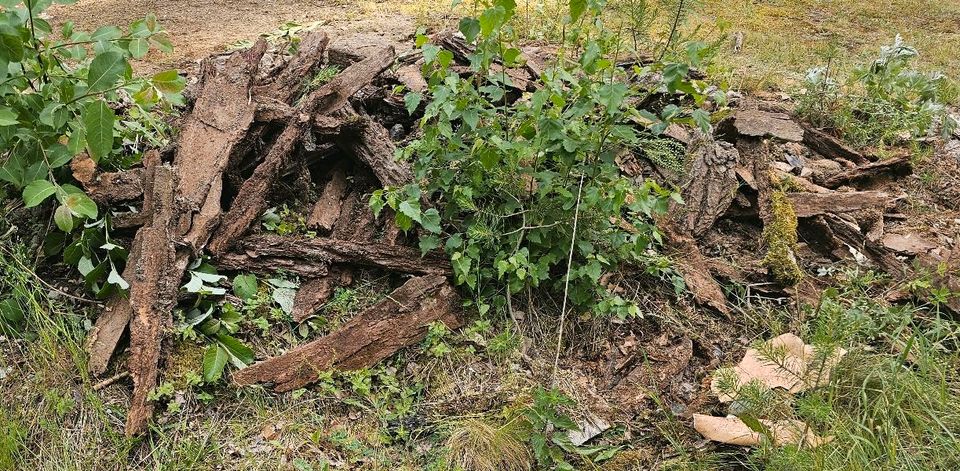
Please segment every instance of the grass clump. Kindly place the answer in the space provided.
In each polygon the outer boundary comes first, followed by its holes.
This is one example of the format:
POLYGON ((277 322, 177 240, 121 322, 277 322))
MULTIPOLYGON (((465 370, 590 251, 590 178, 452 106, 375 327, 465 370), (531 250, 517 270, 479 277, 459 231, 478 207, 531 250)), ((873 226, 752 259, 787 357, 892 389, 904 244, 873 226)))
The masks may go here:
POLYGON ((532 469, 533 459, 516 419, 502 425, 481 417, 458 420, 451 427, 449 436, 446 441, 449 469, 484 471, 524 471, 532 469))

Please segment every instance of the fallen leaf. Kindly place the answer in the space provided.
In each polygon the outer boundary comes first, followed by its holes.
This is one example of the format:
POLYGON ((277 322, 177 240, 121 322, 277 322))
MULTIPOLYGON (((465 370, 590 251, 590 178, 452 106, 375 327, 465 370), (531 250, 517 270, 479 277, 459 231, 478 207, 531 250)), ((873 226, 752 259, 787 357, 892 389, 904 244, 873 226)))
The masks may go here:
POLYGON ((610 424, 603 419, 590 413, 583 421, 578 422, 579 430, 570 430, 567 436, 574 445, 580 446, 610 428, 610 424))
MULTIPOLYGON (((828 383, 832 370, 846 353, 845 349, 839 348, 831 354, 821 366, 818 362, 814 347, 805 343, 796 335, 788 333, 767 341, 768 345, 780 353, 777 359, 780 363, 776 364, 753 348, 747 350, 742 361, 731 370, 737 379, 738 385, 743 385, 753 381, 759 381, 771 389, 782 388, 793 394, 828 383)), ((711 388, 722 402, 730 402, 735 399, 729 392, 720 390, 718 382, 715 378, 711 383, 711 388)), ((714 378, 722 374, 722 370, 715 373, 714 378)))
MULTIPOLYGON (((743 446, 758 446, 763 438, 761 433, 753 430, 742 420, 736 416, 719 417, 697 414, 693 414, 694 428, 703 436, 709 440, 732 445, 743 446)), ((774 444, 780 446, 790 444, 799 446, 816 447, 831 442, 833 437, 820 437, 814 433, 806 423, 798 420, 770 420, 760 419, 759 421, 767 430, 774 444)))

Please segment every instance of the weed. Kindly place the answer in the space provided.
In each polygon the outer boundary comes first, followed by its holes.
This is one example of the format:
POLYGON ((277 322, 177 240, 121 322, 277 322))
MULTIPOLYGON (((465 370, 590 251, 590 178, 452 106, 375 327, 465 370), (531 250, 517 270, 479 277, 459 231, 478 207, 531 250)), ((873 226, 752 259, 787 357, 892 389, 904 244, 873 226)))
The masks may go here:
POLYGON ((458 419, 449 426, 449 435, 445 443, 449 466, 453 469, 460 470, 489 471, 524 471, 532 469, 533 457, 524 440, 524 431, 520 421, 512 420, 502 425, 482 417, 458 419))

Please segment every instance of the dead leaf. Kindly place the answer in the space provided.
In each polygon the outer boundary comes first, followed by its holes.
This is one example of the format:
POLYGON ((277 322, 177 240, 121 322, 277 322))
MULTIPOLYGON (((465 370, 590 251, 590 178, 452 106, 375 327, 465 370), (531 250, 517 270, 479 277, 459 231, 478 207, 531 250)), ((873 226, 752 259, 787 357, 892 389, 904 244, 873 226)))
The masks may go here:
MULTIPOLYGON (((758 446, 761 442, 762 434, 751 429, 743 420, 735 416, 721 417, 693 414, 694 427, 701 435, 710 440, 731 445, 744 446, 758 446)), ((801 446, 816 447, 831 442, 833 437, 820 437, 814 433, 806 423, 798 420, 778 420, 774 421, 761 419, 759 421, 767 430, 775 445, 780 446, 790 444, 801 446)))
MULTIPOLYGON (((742 361, 731 370, 736 377, 738 385, 744 385, 754 380, 759 381, 771 389, 782 388, 793 394, 828 383, 832 370, 846 353, 845 349, 839 348, 830 355, 822 365, 817 362, 817 356, 813 346, 806 344, 796 335, 788 333, 767 341, 768 345, 779 352, 776 364, 753 348, 747 350, 742 361)), ((721 402, 732 402, 735 398, 727 392, 720 390, 716 378, 724 370, 720 370, 714 374, 714 379, 711 383, 711 389, 719 398, 721 402)))

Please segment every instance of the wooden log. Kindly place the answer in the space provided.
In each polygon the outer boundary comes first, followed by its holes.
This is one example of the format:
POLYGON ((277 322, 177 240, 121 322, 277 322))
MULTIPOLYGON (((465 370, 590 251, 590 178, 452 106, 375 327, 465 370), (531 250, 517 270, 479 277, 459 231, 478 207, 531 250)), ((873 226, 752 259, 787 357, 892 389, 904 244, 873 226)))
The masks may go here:
POLYGON ((376 54, 347 68, 326 84, 303 99, 296 109, 297 117, 289 121, 261 164, 257 166, 252 176, 243 183, 233 204, 212 238, 208 248, 215 255, 224 255, 237 240, 263 212, 267 206, 267 198, 281 171, 287 164, 295 147, 309 126, 312 114, 327 115, 338 110, 347 104, 348 98, 392 64, 394 57, 394 50, 390 47, 381 50, 376 54))
POLYGON ((829 177, 818 183, 827 188, 836 188, 842 185, 861 182, 878 178, 903 176, 912 173, 913 169, 909 153, 860 166, 840 172, 829 177))
POLYGON ((304 35, 299 45, 297 52, 285 65, 279 73, 268 82, 257 85, 254 89, 254 96, 269 97, 283 103, 292 103, 303 91, 306 84, 313 76, 320 66, 329 41, 328 35, 321 31, 312 31, 304 35))
POLYGON ((329 275, 329 265, 313 261, 306 261, 288 257, 263 256, 253 252, 233 252, 216 257, 215 261, 218 268, 229 271, 251 272, 272 277, 278 271, 282 271, 309 279, 323 277, 329 275))
POLYGON ((258 258, 287 259, 297 261, 302 264, 346 264, 378 268, 401 273, 420 274, 439 274, 448 275, 452 273, 450 262, 444 254, 437 252, 432 252, 422 257, 419 250, 413 247, 395 246, 366 241, 341 240, 321 237, 311 238, 296 236, 280 236, 273 234, 256 234, 237 240, 238 253, 250 258, 258 258))
POLYGON ((351 109, 345 107, 336 115, 341 121, 358 123, 357 132, 341 134, 335 141, 338 146, 369 166, 383 186, 399 186, 409 183, 413 180, 413 174, 409 167, 395 160, 396 147, 387 130, 380 124, 367 117, 358 115, 351 109))
POLYGON ((843 143, 837 138, 817 129, 808 126, 804 126, 803 135, 803 143, 812 150, 829 159, 839 158, 851 161, 859 165, 866 164, 870 162, 864 155, 851 148, 843 143))
POLYGON ((410 279, 383 300, 361 312, 334 333, 293 349, 279 356, 268 359, 236 372, 232 378, 237 385, 248 385, 258 383, 270 383, 278 393, 303 387, 317 380, 319 372, 330 370, 356 370, 371 366, 395 353, 405 347, 423 340, 431 323, 439 321, 451 328, 457 328, 463 323, 458 312, 459 301, 454 289, 443 276, 424 276, 410 279))
POLYGON ((118 172, 102 172, 97 169, 97 164, 87 154, 83 153, 74 157, 71 163, 71 169, 73 176, 81 185, 89 197, 98 203, 108 205, 114 203, 138 199, 143 196, 143 188, 144 168, 135 168, 118 172))
POLYGON ((786 194, 790 201, 798 218, 807 218, 828 213, 837 214, 869 210, 884 210, 895 203, 896 198, 884 192, 876 191, 853 191, 847 192, 813 193, 807 192, 786 194))

